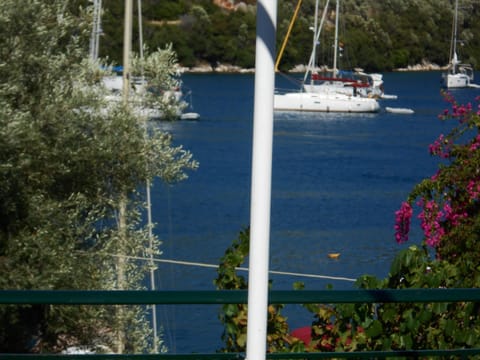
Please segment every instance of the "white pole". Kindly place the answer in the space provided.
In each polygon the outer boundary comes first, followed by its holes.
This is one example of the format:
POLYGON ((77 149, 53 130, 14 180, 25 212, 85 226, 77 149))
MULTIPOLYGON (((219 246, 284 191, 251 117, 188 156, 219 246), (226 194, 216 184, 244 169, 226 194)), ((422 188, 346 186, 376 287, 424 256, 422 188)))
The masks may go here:
POLYGON ((130 59, 132 36, 132 21, 133 5, 132 0, 125 0, 124 38, 123 57, 123 99, 125 104, 127 104, 130 84, 130 59))
POLYGON ((257 0, 255 80, 253 144, 251 192, 250 240, 248 293, 248 317, 246 360, 260 360, 266 358, 268 294, 269 246, 270 226, 271 182, 273 131, 273 106, 275 75, 274 67, 277 6, 277 0, 257 0))

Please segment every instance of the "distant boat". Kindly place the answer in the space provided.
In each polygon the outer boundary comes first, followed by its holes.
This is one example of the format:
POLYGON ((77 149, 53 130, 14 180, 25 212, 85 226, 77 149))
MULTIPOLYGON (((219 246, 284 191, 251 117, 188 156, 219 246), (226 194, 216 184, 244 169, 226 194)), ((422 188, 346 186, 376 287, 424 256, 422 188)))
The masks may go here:
POLYGON ((292 111, 315 112, 323 112, 368 113, 378 112, 380 109, 378 102, 372 98, 365 98, 358 96, 349 96, 345 94, 336 94, 313 92, 294 92, 283 94, 275 94, 274 103, 274 107, 276 111, 292 111))
POLYGON ((200 117, 201 116, 197 113, 193 112, 185 112, 181 114, 180 117, 181 120, 198 120, 200 117))
POLYGON ((305 74, 303 86, 297 91, 290 91, 283 93, 277 92, 274 96, 274 110, 279 111, 326 112, 350 112, 363 113, 378 112, 380 107, 374 95, 368 97, 367 90, 371 89, 372 83, 368 81, 368 77, 363 74, 363 80, 359 77, 354 79, 350 78, 343 78, 338 74, 336 69, 338 42, 338 23, 339 1, 337 0, 336 17, 334 55, 334 69, 332 75, 327 77, 323 76, 316 72, 316 49, 318 42, 319 35, 323 25, 329 4, 329 0, 327 0, 324 9, 320 26, 317 25, 318 11, 319 0, 317 0, 315 10, 315 19, 313 35, 313 45, 309 65, 305 74))
MULTIPOLYGON (((130 92, 129 101, 132 105, 135 112, 150 119, 171 120, 178 119, 199 120, 200 114, 192 112, 184 113, 186 109, 192 109, 192 104, 186 101, 186 96, 192 93, 184 94, 179 80, 178 85, 175 89, 154 89, 144 77, 132 77, 129 82, 130 92), (155 94, 158 98, 157 103, 161 103, 162 111, 156 106, 145 106, 144 99, 146 93, 155 94)), ((108 102, 114 104, 123 101, 123 66, 116 66, 109 69, 112 75, 104 76, 102 80, 103 85, 108 91, 106 98, 108 102)), ((102 0, 93 0, 93 13, 94 19, 90 42, 90 55, 93 61, 98 61, 100 35, 102 34, 101 20, 102 6, 102 0)), ((138 0, 138 22, 140 45, 140 57, 143 58, 143 46, 141 6, 141 0, 138 0)))
POLYGON ((413 114, 414 112, 414 110, 409 108, 401 108, 387 107, 385 108, 386 112, 400 114, 413 114))
POLYGON ((458 15, 458 0, 456 0, 455 5, 453 21, 453 28, 451 45, 450 52, 450 59, 448 71, 442 74, 442 87, 447 88, 455 88, 480 87, 480 86, 473 83, 474 75, 473 67, 469 64, 463 64, 458 60, 457 51, 457 47, 458 15))
MULTIPOLYGON (((177 119, 184 120, 198 120, 201 116, 197 113, 192 112, 184 113, 190 104, 185 100, 186 96, 180 88, 169 90, 161 90, 151 89, 147 81, 139 77, 133 77, 130 81, 130 93, 129 100, 133 107, 135 112, 140 115, 145 116, 150 119, 171 120, 177 119), (169 115, 168 118, 158 107, 146 107, 143 100, 147 91, 153 93, 158 97, 158 101, 164 104, 160 107, 166 110, 169 115)), ((122 95, 123 85, 122 67, 116 67, 113 75, 103 77, 103 84, 109 93, 106 97, 106 100, 113 103, 118 103, 123 101, 122 95)))

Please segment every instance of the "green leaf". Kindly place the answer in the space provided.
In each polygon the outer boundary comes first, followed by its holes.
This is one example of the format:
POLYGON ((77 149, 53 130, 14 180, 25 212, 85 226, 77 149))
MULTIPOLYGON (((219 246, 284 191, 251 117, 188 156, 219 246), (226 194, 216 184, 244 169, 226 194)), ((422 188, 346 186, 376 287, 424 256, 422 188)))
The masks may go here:
POLYGON ((448 308, 448 303, 435 303, 434 305, 433 303, 432 309, 433 313, 438 314, 446 312, 448 308))
POLYGON ((478 331, 469 331, 466 339, 465 342, 466 345, 474 347, 474 346, 478 347, 480 341, 479 340, 479 336, 478 331))
POLYGON ((383 327, 380 321, 376 320, 374 320, 366 330, 366 333, 369 337, 374 338, 375 338, 382 334, 383 330, 383 327))
POLYGON ((240 334, 237 339, 237 345, 242 348, 245 348, 246 344, 247 336, 247 334, 240 334))
POLYGON ((398 314, 396 310, 392 308, 390 308, 382 312, 382 320, 385 321, 393 321, 396 319, 397 315, 398 314))
POLYGON ((429 323, 433 315, 432 316, 432 312, 427 309, 425 309, 418 314, 418 318, 421 323, 429 323))
POLYGON ((449 319, 445 320, 442 325, 444 329, 445 335, 450 337, 453 336, 454 332, 456 332, 456 324, 453 320, 449 319))
POLYGON ((462 330, 458 329, 454 332, 453 336, 456 343, 462 344, 466 344, 469 337, 469 332, 465 330, 462 330))
POLYGON ((415 333, 417 330, 419 326, 419 319, 414 316, 409 316, 406 320, 407 323, 407 327, 410 332, 415 333))
POLYGON ((407 349, 411 349, 413 344, 413 342, 412 338, 410 334, 405 334, 407 335, 401 335, 400 338, 400 343, 401 347, 407 349))

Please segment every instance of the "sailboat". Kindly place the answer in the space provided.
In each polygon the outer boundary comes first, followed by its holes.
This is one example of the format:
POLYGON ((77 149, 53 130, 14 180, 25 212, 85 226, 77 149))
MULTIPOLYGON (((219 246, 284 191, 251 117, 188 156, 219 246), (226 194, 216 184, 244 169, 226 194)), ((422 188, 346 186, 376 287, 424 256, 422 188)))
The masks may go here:
POLYGON ((455 3, 452 32, 452 38, 450 52, 450 60, 448 70, 447 72, 442 74, 442 86, 446 88, 462 88, 473 87, 478 88, 480 85, 472 83, 474 76, 473 67, 469 64, 462 64, 458 58, 456 44, 457 46, 458 17, 458 0, 456 0, 455 3))
MULTIPOLYGON (((135 112, 150 119, 172 119, 195 120, 199 119, 200 115, 194 112, 186 112, 185 109, 193 107, 186 100, 186 95, 191 95, 183 93, 180 80, 177 86, 170 90, 155 90, 158 96, 156 102, 161 104, 162 111, 156 106, 152 106, 148 107, 144 105, 144 100, 147 93, 152 92, 151 85, 144 76, 129 77, 129 84, 127 88, 130 94, 130 102, 134 105, 133 108, 135 112)), ((123 67, 119 66, 110 68, 111 75, 104 76, 102 80, 103 85, 109 92, 105 99, 111 103, 119 102, 123 101, 124 84, 123 67)), ((102 0, 93 0, 93 27, 90 40, 90 56, 93 61, 97 61, 99 54, 99 38, 102 33, 101 24, 102 0)), ((141 0, 138 0, 138 18, 140 57, 143 60, 143 45, 141 0)))
POLYGON ((277 111, 299 111, 322 112, 356 112, 360 113, 379 112, 380 106, 374 96, 369 94, 369 90, 373 89, 373 81, 367 76, 355 78, 344 78, 340 76, 336 66, 338 54, 338 24, 339 0, 337 0, 336 9, 335 39, 334 50, 334 64, 331 76, 323 76, 317 72, 316 57, 316 49, 329 4, 329 0, 326 1, 320 25, 318 27, 318 10, 319 0, 316 3, 312 53, 310 59, 304 78, 303 85, 300 90, 296 92, 278 93, 274 94, 274 109, 277 111))

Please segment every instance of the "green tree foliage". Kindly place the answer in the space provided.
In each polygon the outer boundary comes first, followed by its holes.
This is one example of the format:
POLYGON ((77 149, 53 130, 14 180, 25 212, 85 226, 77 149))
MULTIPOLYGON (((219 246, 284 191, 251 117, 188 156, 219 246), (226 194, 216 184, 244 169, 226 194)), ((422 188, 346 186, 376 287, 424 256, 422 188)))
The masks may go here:
MULTIPOLYGON (((99 43, 99 56, 102 58, 107 59, 117 65, 121 64, 123 52, 123 36, 124 28, 123 24, 124 18, 124 1, 108 0, 102 0, 102 15, 101 20, 102 28, 102 32, 99 43)), ((139 49, 140 44, 138 40, 139 36, 138 29, 138 20, 133 21, 132 25, 135 30, 132 34, 133 49, 139 49)), ((152 48, 156 48, 159 46, 155 46, 152 48)))
POLYGON ((177 96, 181 85, 177 72, 177 57, 170 44, 163 49, 157 49, 157 51, 150 53, 145 46, 143 56, 134 54, 132 57, 132 76, 138 79, 147 79, 146 85, 132 94, 135 98, 131 100, 140 104, 147 109, 153 109, 161 113, 162 120, 176 120, 188 104, 177 96))
MULTIPOLYGON (((186 178, 186 171, 197 166, 190 153, 173 145, 171 136, 151 125, 146 132, 146 122, 121 104, 113 106, 106 103, 100 66, 86 59, 90 32, 90 9, 79 8, 65 0, 3 0, 0 4, 0 137, 0 289, 139 289, 147 266, 130 258, 150 255, 148 232, 142 225, 143 198, 141 191, 146 181, 158 176, 170 183, 186 178), (117 275, 121 263, 123 276, 117 275)), ((36 306, 0 306, 0 352, 60 351, 71 345, 90 345, 124 352, 145 351, 151 340, 145 309, 137 306, 120 310, 107 307, 36 306)), ((157 249, 160 241, 153 239, 157 249)))
MULTIPOLYGON (((249 229, 243 229, 239 234, 238 238, 233 242, 231 247, 227 249, 218 269, 218 277, 213 281, 218 290, 238 290, 247 288, 247 283, 244 277, 237 274, 237 267, 241 266, 248 255, 249 247, 249 229)), ((246 348, 247 332, 247 304, 228 304, 223 306, 219 319, 224 325, 224 331, 222 336, 225 346, 220 352, 245 352, 246 348)), ((289 329, 286 319, 281 313, 282 305, 269 305, 268 312, 267 340, 269 351, 274 352, 283 352, 297 349, 301 345, 300 341, 289 335, 289 329)))
MULTIPOLYGON (((462 302, 460 303, 403 304, 392 303, 380 304, 349 304, 333 306, 322 305, 321 310, 315 313, 316 318, 312 325, 312 340, 307 351, 351 351, 374 350, 407 350, 467 348, 480 346, 479 327, 480 321, 478 304, 462 302)), ((425 247, 411 246, 398 254, 392 263, 388 278, 382 280, 366 275, 359 278, 356 284, 361 289, 387 289, 469 287, 472 281, 464 278, 458 265, 444 260, 433 260, 425 247)))
POLYGON ((145 14, 149 14, 149 18, 159 19, 164 20, 178 20, 178 14, 183 14, 188 11, 187 2, 179 0, 168 0, 164 1, 160 4, 154 0, 142 0, 142 6, 145 10, 145 14))

